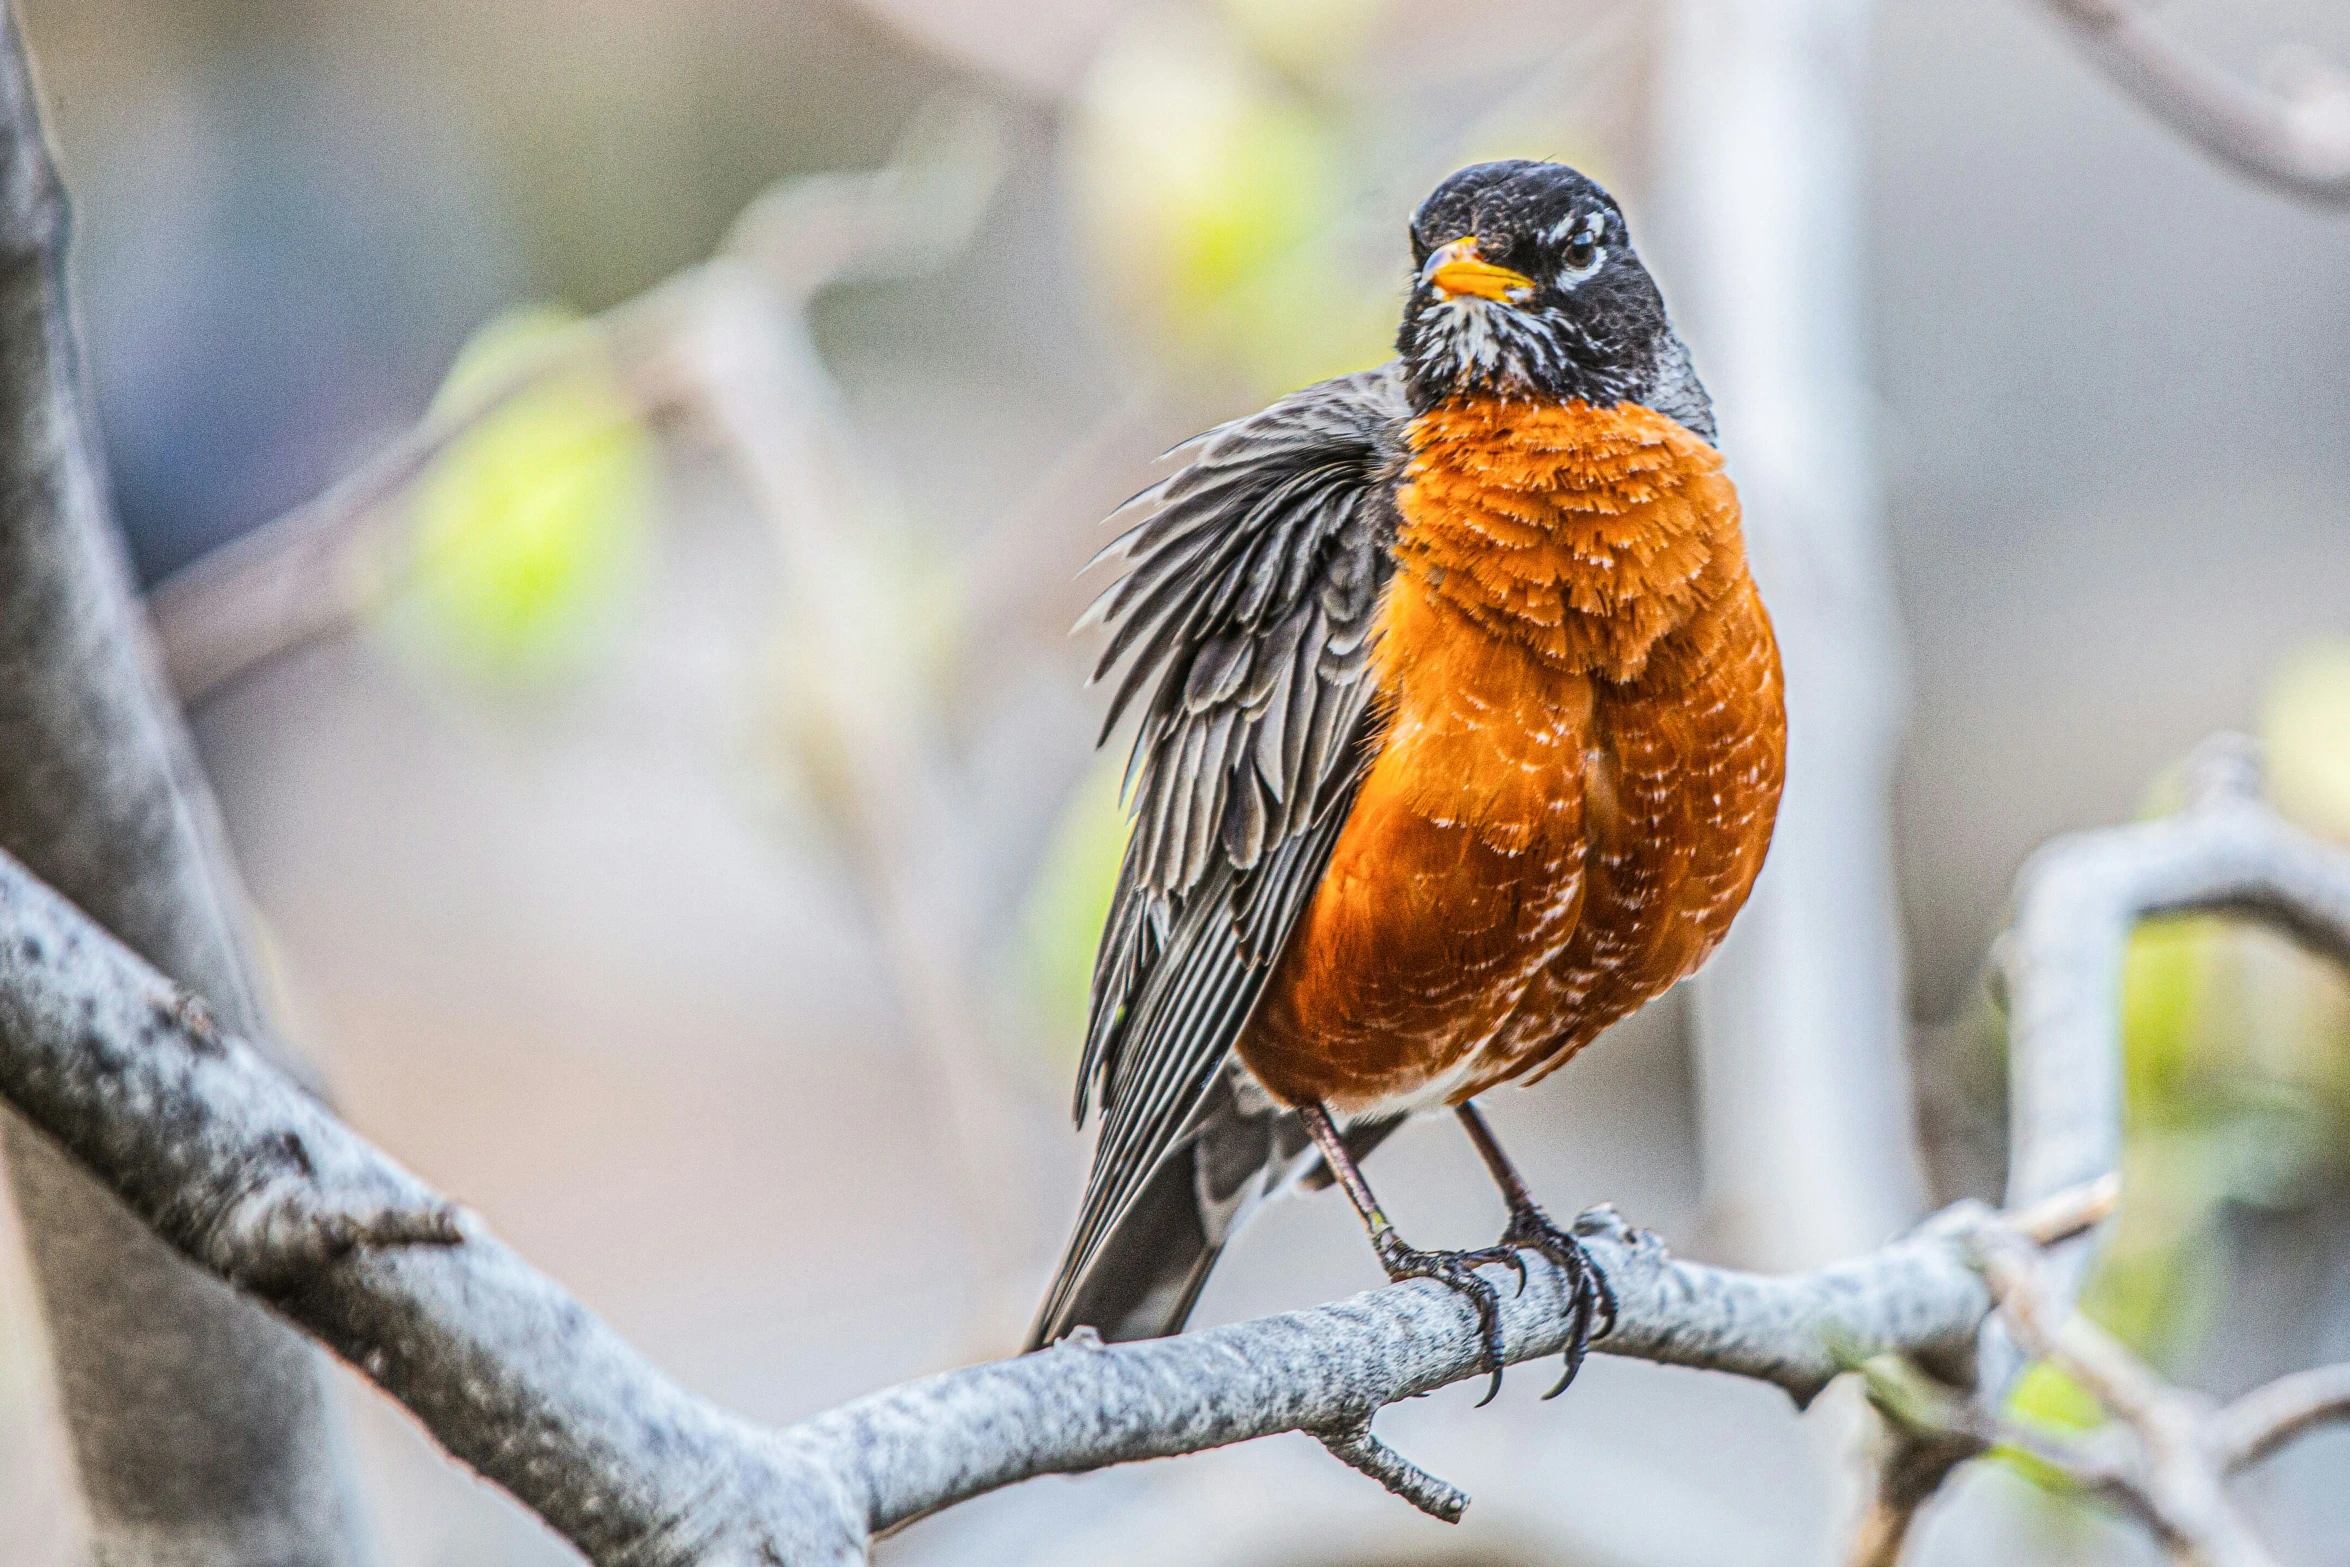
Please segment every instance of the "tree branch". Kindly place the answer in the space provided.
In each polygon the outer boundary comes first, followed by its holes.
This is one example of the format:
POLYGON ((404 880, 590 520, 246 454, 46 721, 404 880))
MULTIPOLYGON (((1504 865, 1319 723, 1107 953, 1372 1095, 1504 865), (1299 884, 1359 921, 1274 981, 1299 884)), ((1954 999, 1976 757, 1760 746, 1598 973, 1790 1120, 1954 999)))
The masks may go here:
POLYGON ((1903 1357, 1886 1355, 1860 1366, 1870 1401, 1882 1417, 1876 1432, 1875 1486, 1845 1555, 1848 1567, 1896 1567, 1922 1509, 1959 1464, 1983 1454, 1992 1445, 1972 1404, 1957 1391, 1922 1374, 1903 1357))
MULTIPOLYGON (((66 287, 67 205, 41 127, 33 79, 13 10, 0 10, 0 843, 253 1038, 262 1022, 242 950, 244 909, 208 794, 145 644, 91 431, 80 351, 66 287)), ((319 1357, 293 1333, 178 1259, 48 1144, 9 1117, 4 1132, 11 1188, 23 1214, 97 1561, 113 1567, 339 1563, 366 1559, 338 1464, 319 1357)))
POLYGON ((2073 835, 2044 845, 2019 875, 2016 919, 1996 958, 2010 1007, 2011 1147, 2009 1197, 2020 1222, 1968 1232, 1999 1308, 1985 1335, 1980 1380, 1972 1399, 1950 1390, 1920 1394, 1914 1373, 1873 1375, 1871 1392, 1893 1431, 1877 1496, 1849 1558, 1858 1563, 1893 1563, 1918 1509, 1971 1446, 2013 1445, 2139 1514, 2181 1561, 2209 1567, 2273 1567, 2273 1559, 2225 1492, 2226 1475, 2321 1422, 2350 1416, 2350 1366, 2289 1376, 2215 1415, 2204 1398, 2171 1385, 2077 1309, 2078 1287, 2092 1255, 2089 1244, 2030 1246, 2032 1201, 2115 1169, 2120 1151, 2122 966, 2132 928, 2146 916, 2195 910, 2239 913, 2281 929, 2338 962, 2350 963, 2350 855, 2292 829, 2263 804, 2255 748, 2240 736, 2220 735, 2202 745, 2188 764, 2188 807, 2166 820, 2073 835), (2109 1426, 2080 1441, 2059 1440, 2013 1425, 2001 1413, 2005 1391, 2027 1361, 2047 1362, 2088 1392, 2109 1417, 2109 1426))
POLYGON ((2059 1452, 2042 1460, 2129 1506, 2152 1526, 2178 1560, 2200 1567, 2275 1567, 2274 1560, 2225 1491, 2228 1466, 2214 1443, 2206 1400, 2170 1385, 2113 1336, 2056 1297, 2037 1254, 1999 1236, 1978 1236, 1985 1270, 2003 1320, 2025 1352, 2061 1371, 2092 1396, 2118 1427, 2119 1443, 2109 1441, 2078 1455, 2059 1452))
POLYGON ((2350 1364, 2337 1364, 2286 1375, 2236 1400, 2213 1417, 2212 1440, 2219 1460, 2228 1472, 2250 1466, 2300 1435, 2325 1423, 2350 1420, 2350 1364))
POLYGON ((2094 65, 2146 111, 2226 165, 2260 183, 2308 201, 2330 205, 2350 205, 2350 79, 2315 57, 2300 53, 2287 58, 2285 75, 2275 91, 2260 91, 2236 81, 2183 51, 2149 20, 2139 0, 2043 0, 2071 32, 2094 65))
MULTIPOLYGON (((0 856, 0 1093, 176 1247, 312 1333, 416 1414, 447 1450, 503 1486, 599 1563, 644 1567, 695 1562, 854 1562, 868 1534, 1021 1478, 1173 1455, 1287 1431, 1310 1431, 1411 1499, 1446 1512, 1458 1495, 1367 1441, 1368 1422, 1384 1405, 1481 1374, 1474 1314, 1454 1291, 1420 1280, 1331 1305, 1148 1343, 1104 1347, 1078 1339, 1041 1354, 956 1371, 870 1396, 780 1432, 761 1432, 683 1393, 572 1299, 210 1021, 179 991, 12 860, 0 856)), ((1577 1225, 1621 1307, 1603 1351, 1760 1377, 1806 1401, 1857 1355, 1963 1356, 1990 1302, 1968 1240, 1991 1217, 1969 1206, 1878 1252, 1809 1274, 1774 1279, 1677 1262, 1655 1238, 1598 1209, 1577 1225)), ((1503 1289, 1508 1359, 1558 1355, 1568 1331, 1562 1276, 1532 1256, 1524 1290, 1503 1289)), ((2102 1213, 2108 1193, 2076 1195, 2066 1233, 2102 1213)))

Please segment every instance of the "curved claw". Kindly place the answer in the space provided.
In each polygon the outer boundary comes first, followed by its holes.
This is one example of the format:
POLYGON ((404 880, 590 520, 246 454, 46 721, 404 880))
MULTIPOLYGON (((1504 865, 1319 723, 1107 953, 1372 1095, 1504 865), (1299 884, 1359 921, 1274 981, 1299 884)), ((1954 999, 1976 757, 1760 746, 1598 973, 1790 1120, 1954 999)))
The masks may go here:
POLYGON ((1494 1287, 1474 1270, 1488 1264, 1508 1264, 1516 1269, 1521 1293, 1527 1277, 1524 1261, 1512 1247, 1496 1247, 1464 1252, 1424 1252, 1408 1247, 1390 1231, 1375 1238, 1381 1263, 1394 1283, 1417 1277, 1431 1278, 1468 1297, 1477 1311, 1484 1351, 1483 1362, 1491 1377, 1487 1391, 1475 1407, 1482 1408, 1497 1396, 1503 1380, 1505 1346, 1500 1317, 1500 1299, 1494 1287))
POLYGON ((1523 1257, 1516 1247, 1501 1247, 1492 1249, 1500 1254, 1494 1259, 1505 1263, 1514 1270, 1516 1277, 1515 1295, 1522 1295, 1530 1277, 1523 1257))
POLYGON ((1565 1369, 1559 1381, 1543 1395, 1544 1400, 1555 1398, 1572 1384, 1584 1363, 1592 1336, 1593 1320, 1605 1295, 1611 1327, 1614 1309, 1612 1295, 1598 1275, 1597 1269, 1587 1266, 1575 1284, 1573 1302, 1570 1308, 1573 1320, 1572 1335, 1564 1355, 1565 1369))
POLYGON ((1502 1239, 1506 1245, 1531 1249, 1551 1260, 1566 1276, 1570 1292, 1571 1337, 1564 1354, 1564 1375, 1543 1397, 1554 1398, 1571 1386, 1587 1357, 1591 1340, 1614 1328, 1617 1310, 1615 1295, 1579 1240, 1553 1223, 1539 1208, 1530 1204, 1514 1210, 1502 1239))

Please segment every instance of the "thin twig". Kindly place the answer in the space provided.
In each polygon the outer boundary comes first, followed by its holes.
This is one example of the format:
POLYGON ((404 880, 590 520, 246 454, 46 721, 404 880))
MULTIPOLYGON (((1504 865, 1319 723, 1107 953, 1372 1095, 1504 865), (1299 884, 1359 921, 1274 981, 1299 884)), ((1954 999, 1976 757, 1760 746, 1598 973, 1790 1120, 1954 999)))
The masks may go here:
POLYGON ((2275 1567, 2274 1559, 2225 1490, 2228 1467, 2214 1441, 2209 1402, 2167 1383, 2117 1339, 2070 1305, 2045 1277, 2039 1253, 2023 1245, 2013 1233, 1986 1227, 1976 1238, 2001 1318, 2026 1352, 2060 1370, 2092 1396, 2128 1441, 2117 1453, 2109 1446, 2099 1458, 2054 1454, 2054 1467, 2126 1504, 2154 1528, 2177 1561, 2200 1567, 2275 1567))
POLYGON ((2210 1439, 2216 1460, 2226 1472, 2233 1472, 2257 1462, 2298 1436, 2325 1423, 2350 1420, 2350 1362, 2287 1374, 2240 1398, 2212 1417, 2210 1439))
POLYGON ((1421 1511, 1444 1522, 1457 1522, 1464 1514, 1470 1498, 1457 1487, 1416 1467, 1373 1434, 1368 1419, 1335 1431, 1315 1433, 1328 1451, 1341 1461, 1371 1477, 1421 1511))
POLYGON ((445 400, 368 461, 309 501, 189 564, 150 592, 148 604, 171 684, 190 703, 276 656, 349 627, 384 602, 406 579, 397 546, 404 521, 391 505, 455 443, 534 390, 602 361, 618 381, 636 417, 650 418, 691 399, 699 388, 677 364, 678 346, 702 335, 704 318, 726 298, 727 281, 712 274, 747 266, 795 310, 834 282, 890 277, 941 262, 967 240, 1001 169, 993 121, 967 110, 920 116, 892 163, 869 175, 800 176, 777 184, 746 208, 717 261, 686 269, 598 316, 571 324, 522 350, 513 364, 478 389, 445 400))
POLYGON ((2162 1379, 2114 1337, 2076 1310, 2042 1279, 2039 1253, 2013 1234, 1986 1229, 1978 1238, 1985 1273, 2003 1316, 2020 1346, 2034 1359, 2058 1365, 2109 1412, 2126 1419, 2151 1419, 2170 1394, 2162 1379))
POLYGON ((2139 0, 2042 0, 2070 29, 2091 61, 2142 108, 2228 166, 2261 183, 2304 200, 2327 205, 2350 205, 2350 78, 2306 52, 2287 57, 2284 78, 2272 92, 2246 86, 2185 52, 2151 22, 2139 0))
POLYGON ((2085 1234, 2115 1214, 2120 1198, 2119 1172, 2110 1173, 2059 1192, 2029 1206, 2009 1213, 2004 1221, 2008 1229, 2041 1247, 2051 1246, 2085 1234))

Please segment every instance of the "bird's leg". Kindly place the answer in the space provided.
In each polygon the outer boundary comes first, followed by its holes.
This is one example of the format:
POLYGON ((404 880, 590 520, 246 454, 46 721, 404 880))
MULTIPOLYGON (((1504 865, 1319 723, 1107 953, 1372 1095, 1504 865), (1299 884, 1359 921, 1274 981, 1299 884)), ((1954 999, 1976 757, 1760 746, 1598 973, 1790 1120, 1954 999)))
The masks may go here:
POLYGON ((1613 1291, 1580 1242, 1553 1222, 1538 1205, 1472 1101, 1456 1106, 1459 1119, 1505 1198, 1511 1216, 1502 1238, 1505 1246, 1531 1248, 1560 1267, 1568 1282, 1573 1333, 1565 1353, 1565 1374, 1544 1398, 1554 1397, 1571 1384, 1585 1359, 1591 1339, 1613 1328, 1618 1307, 1613 1291))
POLYGON ((1426 1252, 1407 1246, 1384 1215, 1326 1108, 1317 1102, 1303 1107, 1298 1112, 1338 1184, 1346 1193, 1368 1231, 1377 1256, 1392 1282, 1421 1276, 1438 1280, 1468 1297, 1477 1311, 1484 1348, 1484 1365, 1493 1379, 1478 1408, 1496 1396, 1502 1381, 1504 1348, 1498 1291, 1475 1271, 1480 1266, 1496 1263, 1514 1267, 1522 1290, 1526 1275, 1524 1260, 1511 1245, 1464 1252, 1426 1252))

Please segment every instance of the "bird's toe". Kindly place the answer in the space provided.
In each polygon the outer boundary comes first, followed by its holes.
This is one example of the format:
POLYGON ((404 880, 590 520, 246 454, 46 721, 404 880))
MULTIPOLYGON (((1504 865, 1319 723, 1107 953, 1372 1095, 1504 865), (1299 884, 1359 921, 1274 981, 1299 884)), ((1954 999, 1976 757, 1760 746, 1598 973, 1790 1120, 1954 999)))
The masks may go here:
POLYGON ((1564 1355, 1565 1375, 1544 1397, 1555 1397, 1571 1385, 1581 1368, 1593 1339, 1605 1335, 1615 1324, 1618 1303, 1606 1279, 1578 1238, 1556 1225, 1539 1207, 1529 1203, 1514 1210, 1502 1239, 1505 1246, 1533 1250, 1558 1266, 1568 1282, 1571 1335, 1564 1355))
POLYGON ((1504 1348, 1499 1292, 1477 1269, 1493 1263, 1514 1268, 1522 1291, 1527 1277, 1524 1261, 1514 1247, 1503 1246, 1456 1252, 1422 1251, 1408 1247, 1390 1230, 1377 1238, 1379 1257, 1391 1281, 1430 1277, 1466 1296, 1478 1313, 1483 1352, 1483 1367, 1492 1377, 1479 1408, 1497 1396, 1503 1378, 1504 1348))

